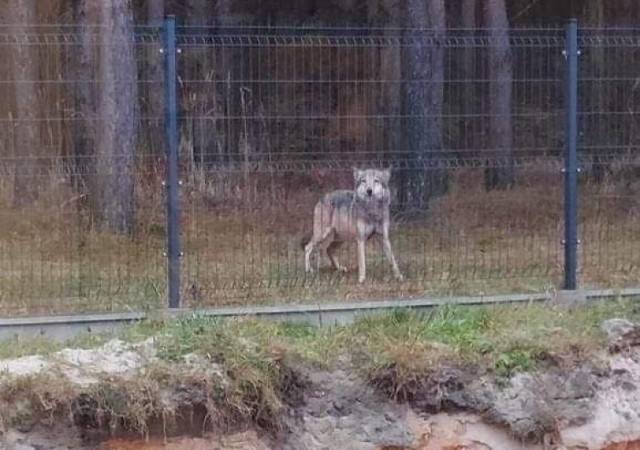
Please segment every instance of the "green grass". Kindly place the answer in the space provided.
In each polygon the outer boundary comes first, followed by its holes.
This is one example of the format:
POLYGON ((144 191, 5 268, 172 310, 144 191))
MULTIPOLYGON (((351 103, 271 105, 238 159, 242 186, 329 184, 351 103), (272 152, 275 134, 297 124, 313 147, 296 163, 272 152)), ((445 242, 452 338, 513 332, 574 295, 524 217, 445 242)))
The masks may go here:
MULTIPOLYGON (((349 325, 317 327, 304 323, 280 323, 252 318, 224 319, 194 315, 170 320, 157 317, 127 327, 116 336, 132 343, 153 336, 161 359, 175 362, 185 355, 193 353, 252 370, 259 370, 263 361, 275 358, 291 357, 308 364, 327 367, 344 355, 352 356, 356 365, 363 369, 372 370, 393 363, 402 363, 421 371, 441 362, 478 365, 505 376, 519 370, 531 370, 554 359, 583 359, 604 347, 600 324, 608 318, 619 317, 640 320, 640 302, 630 299, 596 301, 587 305, 565 306, 550 302, 504 305, 464 306, 446 305, 421 313, 399 308, 391 312, 366 316, 349 325)), ((66 343, 56 344, 43 338, 28 339, 16 338, 1 345, 0 355, 4 358, 36 353, 49 353, 65 346, 90 347, 101 345, 111 336, 85 333, 66 343)))
POLYGON ((417 314, 400 311, 389 315, 365 318, 343 331, 345 345, 352 345, 363 350, 369 357, 365 359, 372 369, 392 364, 407 366, 408 371, 426 370, 435 363, 474 364, 503 375, 509 375, 516 371, 535 369, 553 359, 569 360, 585 358, 603 347, 604 343, 602 334, 599 328, 603 320, 613 317, 625 317, 637 320, 640 316, 635 302, 628 300, 614 301, 600 301, 587 306, 560 306, 548 302, 503 306, 483 306, 473 307, 445 306, 424 314, 417 314))
MULTIPOLYGON (((342 355, 351 355, 358 365, 369 370, 407 358, 406 363, 424 368, 441 361, 479 365, 502 374, 534 369, 554 357, 584 357, 603 347, 603 337, 599 327, 603 320, 618 316, 640 321, 640 303, 632 299, 596 301, 587 305, 565 306, 550 302, 507 305, 463 306, 446 305, 421 313, 403 309, 366 316, 349 325, 317 327, 304 323, 280 323, 252 318, 224 319, 194 315, 170 320, 157 317, 129 326, 115 336, 132 343, 153 336, 160 358, 175 362, 187 354, 194 353, 216 360, 229 361, 255 369, 265 360, 286 355, 310 364, 327 367, 342 355)), ((60 345, 43 338, 15 338, 0 345, 0 357, 5 358, 37 353, 46 354, 67 346, 87 348, 101 345, 111 336, 86 333, 60 345)))

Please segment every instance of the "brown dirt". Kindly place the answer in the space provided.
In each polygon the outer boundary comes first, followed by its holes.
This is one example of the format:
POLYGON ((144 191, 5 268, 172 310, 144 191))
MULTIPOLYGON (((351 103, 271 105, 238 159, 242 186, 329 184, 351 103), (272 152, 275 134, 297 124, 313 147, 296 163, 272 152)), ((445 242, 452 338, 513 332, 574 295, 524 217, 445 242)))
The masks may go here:
POLYGON ((271 447, 260 438, 256 432, 252 431, 228 436, 210 436, 203 438, 194 438, 186 437, 163 440, 138 440, 115 439, 105 442, 97 450, 205 450, 270 450, 271 447))
POLYGON ((637 441, 616 443, 608 446, 601 450, 640 450, 640 440, 637 441))

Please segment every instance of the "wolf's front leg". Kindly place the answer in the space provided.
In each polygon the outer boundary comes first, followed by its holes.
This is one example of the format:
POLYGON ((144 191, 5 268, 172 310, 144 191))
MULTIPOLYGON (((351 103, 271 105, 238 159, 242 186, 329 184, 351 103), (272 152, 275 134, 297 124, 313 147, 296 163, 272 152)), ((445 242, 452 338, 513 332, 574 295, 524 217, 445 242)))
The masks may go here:
POLYGON ((392 268, 393 274, 397 281, 403 281, 404 278, 399 269, 392 250, 390 241, 388 236, 382 238, 382 244, 383 252, 387 258, 392 268))
POLYGON ((359 277, 358 279, 359 283, 364 283, 366 277, 365 256, 365 245, 366 241, 362 239, 357 240, 358 264, 358 271, 359 277))
POLYGON ((396 280, 403 281, 404 278, 399 269, 395 258, 392 249, 389 236, 389 227, 388 222, 383 225, 381 240, 382 248, 383 252, 390 264, 392 269, 393 274, 396 280))

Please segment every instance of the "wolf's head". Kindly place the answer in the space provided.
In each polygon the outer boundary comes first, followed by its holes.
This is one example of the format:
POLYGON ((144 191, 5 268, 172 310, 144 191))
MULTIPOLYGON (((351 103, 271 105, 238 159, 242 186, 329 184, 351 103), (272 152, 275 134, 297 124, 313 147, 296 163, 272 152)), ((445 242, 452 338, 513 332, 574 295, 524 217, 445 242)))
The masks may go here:
POLYGON ((354 168, 355 193, 358 198, 368 201, 373 200, 387 200, 390 196, 389 186, 390 176, 390 171, 387 169, 383 170, 371 169, 362 170, 354 168))

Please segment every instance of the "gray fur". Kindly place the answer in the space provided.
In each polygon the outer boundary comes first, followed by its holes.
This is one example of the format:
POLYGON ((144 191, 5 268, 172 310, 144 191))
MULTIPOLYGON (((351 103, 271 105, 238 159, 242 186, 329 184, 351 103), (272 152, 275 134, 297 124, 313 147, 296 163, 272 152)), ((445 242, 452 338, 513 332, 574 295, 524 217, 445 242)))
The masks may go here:
POLYGON ((399 281, 403 279, 395 260, 389 238, 390 212, 390 192, 389 188, 390 174, 389 170, 378 170, 372 169, 364 170, 354 169, 354 191, 339 190, 326 194, 316 205, 314 210, 313 233, 308 242, 303 242, 305 253, 305 270, 311 273, 310 256, 313 250, 319 246, 324 246, 334 268, 339 271, 347 271, 338 263, 335 253, 338 247, 345 242, 357 242, 358 252, 359 282, 364 282, 366 273, 364 247, 366 241, 374 235, 380 238, 383 252, 391 264, 394 275, 399 281))
POLYGON ((348 208, 352 205, 355 196, 353 191, 343 190, 335 191, 326 195, 325 197, 326 201, 330 203, 333 208, 338 209, 344 208, 348 208))

